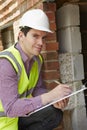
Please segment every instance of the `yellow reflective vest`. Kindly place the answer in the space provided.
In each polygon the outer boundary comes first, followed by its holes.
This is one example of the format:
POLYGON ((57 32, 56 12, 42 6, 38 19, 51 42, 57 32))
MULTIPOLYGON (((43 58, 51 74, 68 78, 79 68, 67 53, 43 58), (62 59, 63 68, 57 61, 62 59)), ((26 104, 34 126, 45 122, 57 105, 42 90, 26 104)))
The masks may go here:
MULTIPOLYGON (((6 58, 10 61, 14 68, 17 74, 18 78, 18 91, 20 99, 22 96, 22 98, 26 96, 28 99, 31 95, 32 97, 32 95, 28 93, 29 90, 33 89, 36 85, 39 77, 39 73, 41 68, 42 63, 42 59, 41 55, 37 56, 35 61, 34 62, 30 71, 29 79, 27 76, 23 62, 21 56, 19 52, 14 46, 14 45, 9 48, 5 50, 0 53, 0 57, 6 58), (27 91, 27 95, 26 94, 27 91)), ((18 130, 18 117, 11 118, 6 116, 4 116, 4 109, 2 104, 0 100, 0 130, 18 130)))

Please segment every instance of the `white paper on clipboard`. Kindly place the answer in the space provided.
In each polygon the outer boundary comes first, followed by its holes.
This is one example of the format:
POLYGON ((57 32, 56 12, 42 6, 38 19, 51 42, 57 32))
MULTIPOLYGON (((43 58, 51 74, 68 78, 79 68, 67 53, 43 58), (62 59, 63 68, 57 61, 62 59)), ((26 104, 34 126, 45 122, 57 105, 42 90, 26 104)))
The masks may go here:
POLYGON ((53 105, 53 104, 58 102, 66 98, 68 98, 81 92, 87 89, 85 86, 84 84, 81 89, 78 90, 71 93, 71 94, 60 99, 57 99, 46 105, 28 114, 29 117, 30 115, 35 113, 51 105, 53 105))

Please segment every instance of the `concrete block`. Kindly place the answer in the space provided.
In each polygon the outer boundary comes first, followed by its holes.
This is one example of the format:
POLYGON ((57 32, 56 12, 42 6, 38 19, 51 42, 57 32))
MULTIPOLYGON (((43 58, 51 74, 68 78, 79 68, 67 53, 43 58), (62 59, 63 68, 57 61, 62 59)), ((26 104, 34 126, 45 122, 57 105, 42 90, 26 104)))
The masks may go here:
POLYGON ((80 25, 80 20, 79 16, 80 18, 79 11, 79 6, 74 4, 67 4, 63 6, 57 10, 57 23, 58 29, 61 28, 63 28, 69 26, 73 26, 80 25))
MULTIPOLYGON (((80 92, 77 94, 70 97, 68 105, 64 110, 71 110, 77 107, 78 106, 85 106, 85 102, 84 93, 83 91, 81 92, 80 92)), ((69 83, 69 85, 73 92, 74 92, 81 89, 83 86, 82 82, 80 81, 76 81, 78 82, 73 82, 69 83)))
POLYGON ((72 117, 72 124, 73 130, 86 130, 87 128, 87 123, 86 110, 85 106, 78 106, 73 110, 72 117))
POLYGON ((81 41, 81 37, 80 28, 78 27, 67 27, 69 28, 62 29, 58 31, 58 35, 59 49, 60 53, 73 52, 81 52, 82 48, 81 41))
POLYGON ((76 81, 84 79, 84 74, 83 59, 83 55, 82 54, 74 53, 75 54, 71 53, 66 53, 64 54, 59 54, 59 58, 60 72, 60 77, 62 82, 64 83, 69 82, 76 81))
POLYGON ((80 106, 78 107, 77 105, 77 107, 71 110, 64 111, 64 122, 63 120, 64 124, 64 130, 86 130, 87 128, 87 122, 86 111, 85 106, 80 106))

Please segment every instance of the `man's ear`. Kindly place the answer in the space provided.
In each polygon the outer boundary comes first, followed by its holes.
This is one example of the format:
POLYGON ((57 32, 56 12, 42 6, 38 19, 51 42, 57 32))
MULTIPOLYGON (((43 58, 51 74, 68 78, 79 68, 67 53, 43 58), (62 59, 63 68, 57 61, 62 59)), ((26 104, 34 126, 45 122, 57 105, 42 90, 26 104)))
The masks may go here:
POLYGON ((21 30, 18 35, 20 39, 24 38, 24 34, 21 30))

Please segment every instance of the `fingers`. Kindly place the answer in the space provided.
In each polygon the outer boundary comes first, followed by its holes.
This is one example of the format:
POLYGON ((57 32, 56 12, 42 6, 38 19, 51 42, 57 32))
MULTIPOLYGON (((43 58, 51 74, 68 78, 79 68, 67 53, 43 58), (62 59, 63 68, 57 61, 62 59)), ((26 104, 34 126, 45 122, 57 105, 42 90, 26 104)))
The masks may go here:
POLYGON ((55 108, 64 109, 67 105, 69 101, 69 98, 67 98, 63 100, 54 104, 54 106, 55 108))
POLYGON ((61 84, 57 86, 52 90, 48 93, 50 100, 52 101, 56 99, 59 99, 64 98, 64 97, 69 95, 69 93, 70 95, 72 91, 71 91, 70 87, 69 87, 66 85, 61 84))
POLYGON ((62 100, 62 104, 63 108, 66 107, 69 101, 69 98, 65 98, 67 99, 62 100))
POLYGON ((60 84, 62 85, 58 85, 56 90, 59 91, 60 91, 60 92, 63 96, 62 97, 66 96, 70 94, 71 94, 72 91, 70 87, 66 85, 60 84))

